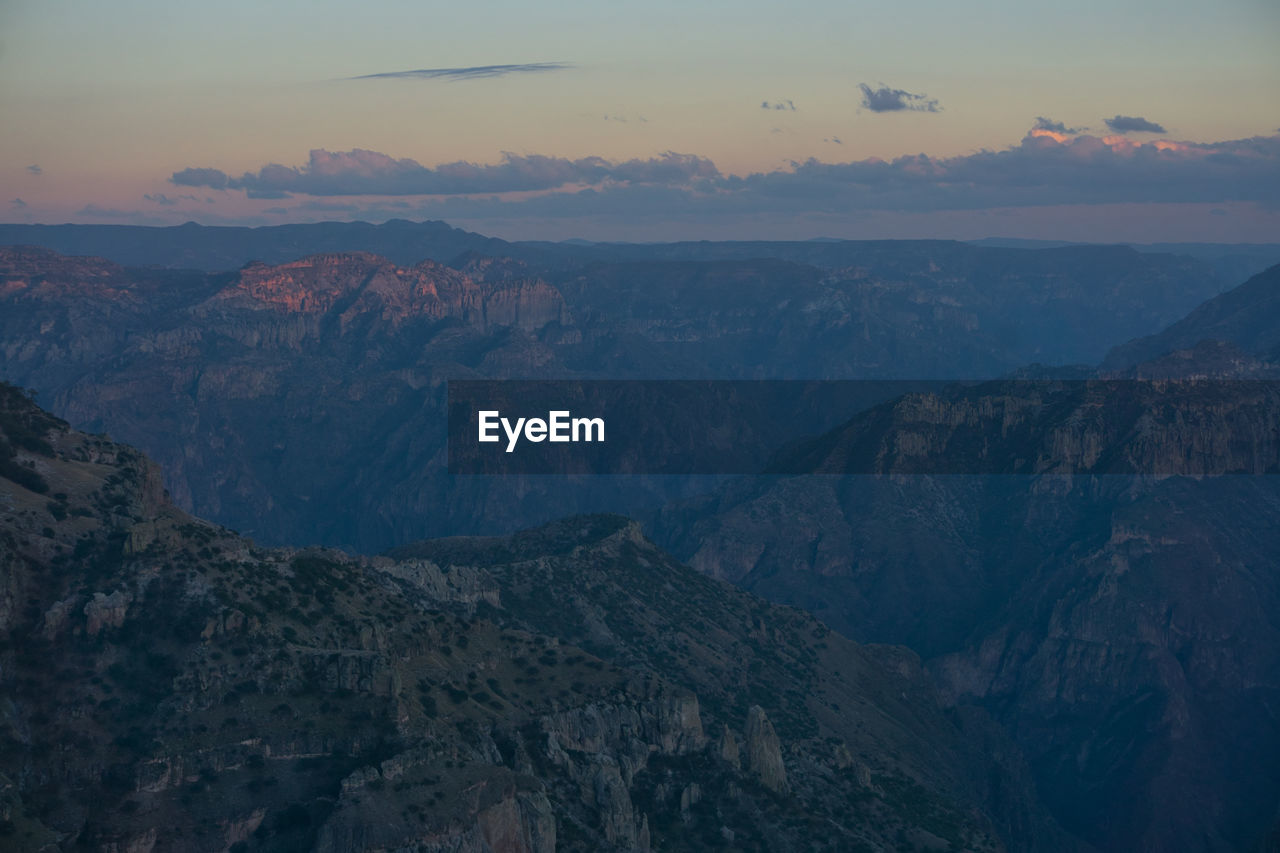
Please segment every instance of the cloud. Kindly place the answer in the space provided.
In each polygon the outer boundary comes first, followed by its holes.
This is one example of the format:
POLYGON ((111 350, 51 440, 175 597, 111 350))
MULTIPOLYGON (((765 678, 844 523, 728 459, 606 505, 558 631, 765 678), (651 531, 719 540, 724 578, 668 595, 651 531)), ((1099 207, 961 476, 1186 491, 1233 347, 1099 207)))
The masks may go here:
MULTIPOLYGON (((1033 128, 1022 140, 1008 147, 943 158, 919 154, 888 160, 873 158, 836 162, 810 159, 771 170, 742 175, 723 174, 709 158, 671 152, 656 157, 617 162, 598 157, 576 159, 508 155, 498 164, 454 163, 430 168, 372 152, 316 153, 305 167, 265 167, 240 179, 223 176, 230 189, 287 192, 317 198, 368 195, 353 214, 365 219, 417 216, 461 221, 607 218, 618 223, 647 221, 724 222, 740 217, 841 217, 847 220, 880 212, 906 214, 1119 205, 1202 204, 1208 207, 1248 204, 1280 211, 1280 135, 1209 143, 1177 142, 1161 138, 1139 141, 1119 136, 1068 135, 1033 128), (521 195, 501 195, 519 187, 521 195)), ((314 202, 288 208, 301 215, 322 210, 314 202)), ((330 198, 328 203, 345 204, 346 198, 330 198)))
POLYGON ((227 174, 218 169, 204 168, 186 168, 171 175, 170 182, 178 186, 199 187, 206 187, 214 189, 227 189, 229 179, 227 174))
POLYGON ((1280 195, 1280 135, 1215 143, 1169 142, 1161 139, 1141 144, 1119 137, 1078 136, 1062 140, 1032 131, 1017 146, 942 159, 916 154, 887 161, 874 158, 844 163, 826 163, 811 158, 788 169, 724 179, 721 190, 753 197, 755 204, 803 205, 815 210, 838 211, 873 209, 920 211, 1122 203, 1213 203, 1244 201, 1272 204, 1280 195))
POLYGON ((352 214, 357 214, 360 210, 360 206, 352 202, 318 201, 314 200, 301 203, 294 208, 297 210, 302 210, 316 212, 338 212, 352 214))
POLYGON ((443 79, 453 81, 498 77, 514 74, 542 73, 569 69, 575 67, 573 64, 560 62, 540 62, 538 63, 508 64, 461 67, 421 69, 378 73, 345 78, 349 80, 394 79, 443 79))
POLYGON ((1036 130, 1048 131, 1061 134, 1076 134, 1084 131, 1088 128, 1080 127, 1068 127, 1062 122, 1053 120, 1043 116, 1037 116, 1034 128, 1036 130))
POLYGON ((822 140, 825 142, 831 143, 839 145, 843 145, 842 141, 839 137, 833 136, 822 140))
POLYGON ((709 159, 670 151, 646 160, 610 161, 598 156, 577 159, 505 153, 498 164, 478 164, 461 160, 428 168, 411 159, 395 159, 384 154, 362 149, 341 152, 313 149, 305 166, 291 167, 273 163, 235 179, 218 169, 190 168, 173 173, 171 183, 181 186, 198 186, 245 191, 251 198, 284 198, 291 194, 318 196, 374 195, 452 195, 544 191, 575 185, 594 185, 610 182, 653 183, 683 183, 716 177, 720 174, 709 159))
POLYGON ((765 110, 784 111, 796 111, 797 109, 791 99, 783 99, 775 102, 766 101, 762 101, 761 108, 765 110))
POLYGON ((207 197, 203 199, 188 193, 181 194, 175 197, 159 193, 154 194, 143 194, 142 198, 147 201, 164 206, 175 206, 183 201, 212 203, 213 199, 207 197))
POLYGON ((937 100, 928 98, 925 94, 917 94, 884 86, 874 90, 865 83, 859 83, 862 94, 861 106, 873 112, 914 111, 937 113, 941 111, 937 100))
POLYGON ((1112 118, 1105 118, 1104 122, 1108 128, 1117 133, 1141 132, 1164 134, 1168 131, 1162 126, 1141 117, 1136 117, 1117 115, 1112 118))
POLYGON ((481 199, 457 199, 441 208, 440 214, 462 217, 463 211, 512 216, 577 216, 641 214, 646 211, 709 217, 765 214, 846 216, 866 211, 932 212, 1079 205, 1252 202, 1271 205, 1280 195, 1280 136, 1204 144, 1157 141, 1141 144, 1119 139, 1079 136, 1062 143, 1051 137, 1028 135, 1017 146, 948 158, 912 155, 886 161, 873 158, 842 163, 807 160, 783 169, 740 176, 728 176, 690 187, 621 184, 573 193, 556 193, 510 202, 481 199))
POLYGON ((28 208, 29 205, 21 198, 15 198, 10 201, 10 205, 13 209, 20 210, 28 208))
POLYGON ((43 169, 37 164, 33 164, 25 167, 26 171, 33 175, 39 176, 43 173, 43 169))

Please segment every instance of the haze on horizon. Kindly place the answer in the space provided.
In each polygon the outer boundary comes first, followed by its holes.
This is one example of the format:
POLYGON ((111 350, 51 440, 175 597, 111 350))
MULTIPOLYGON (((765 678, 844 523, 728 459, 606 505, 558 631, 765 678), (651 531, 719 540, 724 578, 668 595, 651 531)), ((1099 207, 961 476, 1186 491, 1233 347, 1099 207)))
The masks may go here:
POLYGON ((8 222, 271 224, 325 220, 436 219, 505 238, 648 240, 700 238, 1014 237, 1073 240, 1272 242, 1280 237, 1280 7, 1269 0, 1226 0, 1213 9, 1189 0, 1031 4, 1009 0, 835 3, 706 2, 691 8, 667 0, 603 5, 572 0, 537 7, 505 0, 461 6, 384 0, 354 8, 337 2, 184 4, 131 0, 109 5, 59 0, 0 0, 0 203, 8 222))

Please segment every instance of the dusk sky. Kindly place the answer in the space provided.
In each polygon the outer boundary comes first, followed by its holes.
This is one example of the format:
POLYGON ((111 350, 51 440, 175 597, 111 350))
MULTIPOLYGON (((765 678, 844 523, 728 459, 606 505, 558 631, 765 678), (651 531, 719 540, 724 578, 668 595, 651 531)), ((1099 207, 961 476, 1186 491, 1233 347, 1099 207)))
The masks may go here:
POLYGON ((1007 237, 1105 241, 1280 241, 1280 2, 1259 0, 1032 3, 1022 0, 851 2, 524 2, 220 2, 0 0, 0 222, 272 224, 321 220, 437 219, 501 237, 565 239, 1007 237))

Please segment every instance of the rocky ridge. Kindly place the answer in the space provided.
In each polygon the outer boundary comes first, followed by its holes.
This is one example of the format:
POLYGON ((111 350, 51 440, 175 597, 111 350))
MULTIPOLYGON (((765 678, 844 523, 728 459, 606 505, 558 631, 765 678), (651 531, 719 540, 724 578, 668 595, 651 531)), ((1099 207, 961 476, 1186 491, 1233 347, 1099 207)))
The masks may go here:
POLYGON ((516 851, 674 849, 896 849, 903 840, 975 850, 1003 849, 1002 833, 1021 849, 1071 847, 1034 804, 986 787, 993 773, 1019 773, 1015 756, 997 764, 969 744, 984 726, 967 729, 941 711, 933 686, 908 653, 857 647, 797 611, 779 608, 684 569, 645 540, 634 523, 612 516, 579 517, 512 537, 431 541, 391 556, 360 559, 321 549, 270 550, 181 512, 168 501, 156 466, 130 448, 72 430, 5 385, 0 400, 6 467, 0 473, 0 682, 0 831, 9 849, 184 850, 385 850, 516 851))

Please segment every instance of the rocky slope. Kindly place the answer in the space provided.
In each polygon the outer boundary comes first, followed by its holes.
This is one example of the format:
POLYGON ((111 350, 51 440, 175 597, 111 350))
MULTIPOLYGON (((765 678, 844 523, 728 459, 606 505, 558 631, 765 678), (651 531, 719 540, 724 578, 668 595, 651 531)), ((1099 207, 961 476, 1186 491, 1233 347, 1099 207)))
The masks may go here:
POLYGON ((1208 301, 1177 322, 1156 334, 1134 340, 1112 349, 1104 363, 1104 369, 1122 369, 1175 351, 1192 349, 1203 341, 1229 342, 1246 353, 1276 361, 1280 360, 1280 265, 1276 265, 1258 274, 1241 285, 1208 301))
POLYGON ((905 398, 873 410, 795 452, 787 470, 802 462, 823 475, 746 479, 705 498, 667 508, 654 523, 657 539, 695 567, 772 599, 805 607, 859 641, 904 642, 919 652, 958 705, 981 706, 1003 723, 1030 759, 1041 795, 1065 827, 1102 849, 1253 849, 1272 826, 1280 799, 1280 724, 1274 710, 1280 691, 1280 576, 1273 556, 1280 552, 1280 482, 1276 479, 1279 401, 1275 381, 1010 382, 905 398), (965 476, 956 472, 989 471, 1005 475, 965 476), (853 471, 880 476, 830 476, 853 471))
POLYGON ((856 646, 802 612, 773 605, 684 568, 644 539, 636 525, 615 516, 579 517, 507 538, 436 540, 368 560, 326 550, 270 550, 178 511, 167 499, 157 467, 129 447, 71 430, 11 386, 0 386, 0 841, 6 849, 427 851, 702 850, 1074 849, 1075 845, 1031 800, 1018 754, 981 715, 946 713, 916 658, 904 649, 856 646))

